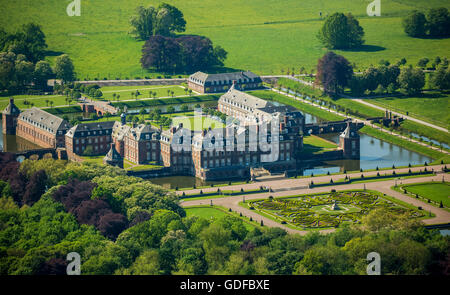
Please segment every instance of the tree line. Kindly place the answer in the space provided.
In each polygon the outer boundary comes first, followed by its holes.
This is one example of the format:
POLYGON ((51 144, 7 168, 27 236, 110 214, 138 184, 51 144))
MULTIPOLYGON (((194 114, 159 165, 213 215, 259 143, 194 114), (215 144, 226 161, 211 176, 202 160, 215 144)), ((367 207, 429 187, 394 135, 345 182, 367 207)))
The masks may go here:
POLYGON ((179 206, 177 197, 173 193, 142 179, 126 176, 121 169, 93 164, 82 164, 50 159, 38 160, 27 160, 18 164, 11 154, 1 153, 0 161, 0 274, 65 274, 67 262, 65 258, 68 252, 78 252, 81 256, 81 274, 151 274, 198 274, 366 274, 366 257, 368 252, 379 252, 382 258, 381 274, 446 274, 449 257, 449 238, 441 235, 438 230, 426 230, 418 220, 392 214, 381 209, 368 214, 360 224, 342 226, 333 233, 325 235, 313 232, 306 235, 288 234, 282 229, 257 226, 246 225, 242 219, 228 215, 220 218, 208 219, 196 217, 187 217, 184 209, 179 206))
MULTIPOLYGON (((401 59, 398 63, 390 65, 389 61, 382 60, 378 66, 372 66, 361 73, 353 73, 353 67, 346 58, 331 51, 323 56, 318 62, 317 69, 316 83, 323 85, 324 93, 335 97, 344 92, 345 88, 349 88, 352 94, 356 96, 373 94, 382 94, 387 93, 392 94, 399 90, 408 95, 419 94, 425 85, 425 74, 423 69, 429 61, 428 59, 421 59, 416 67, 406 65, 406 59, 401 59)), ((433 88, 443 91, 450 89, 450 72, 448 60, 437 57, 433 65, 438 68, 431 75, 430 81, 433 88)))

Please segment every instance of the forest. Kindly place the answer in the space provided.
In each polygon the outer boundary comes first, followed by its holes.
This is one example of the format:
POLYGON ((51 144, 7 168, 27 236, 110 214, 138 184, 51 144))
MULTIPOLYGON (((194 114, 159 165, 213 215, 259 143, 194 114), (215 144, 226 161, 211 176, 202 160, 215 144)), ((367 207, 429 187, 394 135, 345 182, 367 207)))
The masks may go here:
POLYGON ((169 274, 180 275, 223 274, 268 274, 295 275, 366 274, 367 263, 366 259, 368 252, 378 252, 381 257, 381 274, 448 274, 449 256, 449 238, 441 235, 438 230, 426 230, 419 221, 402 216, 396 217, 381 209, 372 211, 358 224, 343 227, 330 234, 325 235, 312 231, 306 235, 290 234, 279 228, 247 228, 241 219, 230 216, 213 219, 187 217, 174 193, 143 179, 127 176, 121 169, 88 163, 76 163, 52 159, 28 160, 18 163, 12 154, 0 152, 0 275, 66 274, 66 254, 77 251, 81 257, 81 274, 110 275, 156 275, 169 274))

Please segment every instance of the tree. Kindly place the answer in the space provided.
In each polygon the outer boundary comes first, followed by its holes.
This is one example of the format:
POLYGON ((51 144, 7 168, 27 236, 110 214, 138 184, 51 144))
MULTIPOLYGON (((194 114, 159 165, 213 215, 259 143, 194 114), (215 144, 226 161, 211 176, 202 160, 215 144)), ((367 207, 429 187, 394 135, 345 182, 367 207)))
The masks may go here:
POLYGON ((324 24, 317 35, 318 39, 322 42, 325 47, 331 49, 344 49, 355 48, 361 46, 364 42, 363 38, 364 34, 364 30, 359 24, 359 22, 355 19, 351 13, 346 14, 340 13, 334 13, 326 19, 324 24))
POLYGON ((130 23, 133 28, 129 33, 142 40, 146 40, 152 36, 154 31, 154 22, 156 11, 154 7, 150 5, 147 9, 141 6, 136 7, 136 14, 130 18, 130 23))
POLYGON ((448 10, 444 7, 438 8, 430 9, 427 15, 427 27, 429 31, 429 35, 432 37, 450 37, 450 16, 448 10))
POLYGON ((75 79, 75 75, 74 68, 72 61, 67 54, 62 54, 64 55, 58 56, 55 60, 55 66, 54 71, 56 75, 57 78, 60 79, 65 83, 73 81, 75 79))
POLYGON ((429 59, 427 58, 423 58, 419 60, 417 65, 419 66, 417 67, 426 68, 427 64, 429 63, 429 59))
POLYGON ((182 68, 181 59, 182 59, 181 52, 181 47, 177 41, 173 38, 157 35, 149 38, 145 43, 142 50, 143 54, 141 60, 142 67, 147 69, 151 68, 155 68, 159 71, 166 70, 174 70, 178 68, 182 68))
POLYGON ((432 75, 431 80, 432 85, 438 89, 442 91, 442 90, 446 90, 450 89, 450 69, 446 69, 443 67, 439 67, 437 71, 432 75))
POLYGON ((317 67, 317 81, 322 84, 325 93, 335 95, 342 91, 343 88, 349 85, 349 82, 353 74, 353 70, 349 62, 343 56, 335 54, 334 52, 327 52, 319 61, 317 67))
POLYGON ((398 78, 399 87, 406 91, 408 95, 420 93, 425 84, 425 76, 422 70, 417 68, 407 67, 406 68, 402 68, 402 69, 398 78))
POLYGON ((426 31, 427 21, 424 14, 421 12, 414 10, 416 11, 413 11, 407 16, 403 19, 402 23, 404 30, 404 32, 408 35, 412 37, 422 37, 426 35, 426 31))
POLYGON ((47 88, 47 80, 51 78, 53 76, 53 72, 50 65, 47 61, 42 61, 37 62, 35 66, 33 77, 35 85, 38 89, 42 89, 43 90, 47 88))
POLYGON ((147 40, 152 36, 159 35, 168 36, 176 32, 184 32, 186 23, 182 12, 173 6, 162 2, 157 8, 150 6, 147 9, 141 6, 137 7, 135 15, 130 19, 130 23, 133 28, 129 33, 142 40, 147 40))

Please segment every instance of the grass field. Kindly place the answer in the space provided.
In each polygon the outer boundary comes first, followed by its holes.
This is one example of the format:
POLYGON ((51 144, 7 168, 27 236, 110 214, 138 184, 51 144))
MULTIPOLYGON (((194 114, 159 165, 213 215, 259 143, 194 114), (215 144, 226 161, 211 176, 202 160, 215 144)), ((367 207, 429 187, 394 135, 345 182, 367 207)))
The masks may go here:
POLYGON ((307 153, 321 153, 321 152, 333 150, 337 148, 337 145, 333 143, 316 136, 312 135, 308 136, 303 137, 304 152, 307 153))
MULTIPOLYGON (((184 13, 187 24, 185 34, 197 34, 206 36, 229 52, 225 66, 229 68, 251 70, 261 74, 280 73, 282 69, 304 67, 308 71, 315 66, 318 58, 326 52, 315 36, 324 21, 319 16, 319 11, 325 15, 337 12, 352 12, 359 20, 365 31, 366 46, 354 51, 338 51, 356 64, 358 68, 377 63, 381 59, 395 61, 404 57, 410 62, 415 64, 422 57, 446 56, 450 43, 450 39, 416 39, 405 36, 401 24, 401 18, 412 9, 424 10, 431 7, 450 6, 449 1, 431 0, 382 0, 381 17, 367 17, 366 10, 369 1, 361 0, 287 0, 283 1, 273 0, 228 1, 198 0, 187 1, 174 0, 168 2, 176 6, 184 13)), ((142 70, 139 63, 143 41, 137 41, 127 34, 130 28, 128 22, 137 5, 157 5, 162 1, 122 0, 118 1, 92 0, 82 0, 81 5, 81 17, 69 17, 66 13, 66 7, 70 1, 49 0, 41 1, 17 0, 19 1, 3 1, 0 16, 0 26, 8 31, 13 31, 26 22, 33 21, 41 24, 46 35, 51 55, 47 58, 52 61, 62 52, 67 53, 73 58, 76 70, 79 78, 131 78, 149 76, 154 77, 158 74, 149 75, 142 70)))
MULTIPOLYGON (((46 100, 53 102, 53 107, 65 105, 68 105, 68 103, 65 96, 59 95, 16 95, 11 97, 15 99, 14 100, 15 105, 21 110, 31 108, 31 105, 25 105, 24 102, 27 101, 34 104, 35 107, 50 107, 51 105, 46 103, 46 100)), ((2 111, 9 103, 10 97, 4 97, 0 97, 0 110, 2 111)), ((75 104, 73 101, 71 104, 75 104)))
POLYGON ((383 107, 387 107, 392 110, 405 114, 407 111, 409 115, 446 128, 450 127, 450 93, 442 93, 435 91, 424 93, 421 97, 401 98, 389 97, 383 98, 371 99, 369 102, 376 104, 383 107))
POLYGON ((181 122, 183 125, 183 127, 189 129, 189 130, 200 131, 204 129, 208 129, 210 126, 212 130, 213 129, 226 127, 225 126, 224 124, 209 117, 203 116, 191 116, 187 117, 173 117, 172 120, 172 125, 175 126, 179 125, 181 122))
POLYGON ((243 217, 239 217, 238 213, 232 212, 228 212, 225 208, 217 206, 195 206, 189 207, 184 208, 186 212, 187 217, 195 216, 200 217, 207 219, 215 219, 227 216, 233 216, 239 218, 244 221, 244 225, 248 230, 252 230, 255 227, 261 228, 259 224, 255 222, 251 222, 243 217))
POLYGON ((132 92, 136 92, 137 89, 141 94, 138 98, 138 100, 143 99, 147 99, 155 97, 149 94, 150 91, 158 93, 155 95, 156 98, 161 97, 170 97, 173 95, 167 91, 173 91, 174 96, 188 95, 184 90, 184 87, 178 86, 150 86, 146 85, 144 86, 116 86, 100 87, 103 94, 102 99, 114 101, 118 101, 113 97, 113 94, 120 94, 119 100, 136 100, 134 96, 131 95, 132 92))
POLYGON ((420 184, 406 185, 402 187, 412 194, 417 194, 422 197, 432 200, 436 202, 442 202, 445 207, 450 207, 450 183, 439 183, 431 182, 429 183, 422 183, 420 184))

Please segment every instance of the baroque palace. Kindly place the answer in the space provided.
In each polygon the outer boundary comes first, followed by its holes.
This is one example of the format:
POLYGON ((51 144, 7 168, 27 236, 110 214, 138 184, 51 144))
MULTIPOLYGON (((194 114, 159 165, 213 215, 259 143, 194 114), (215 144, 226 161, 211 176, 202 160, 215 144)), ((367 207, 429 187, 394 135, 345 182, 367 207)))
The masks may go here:
MULTIPOLYGON (((120 121, 85 123, 72 126, 64 120, 41 109, 34 108, 21 112, 11 99, 9 104, 2 113, 3 125, 3 133, 20 136, 44 148, 64 149, 68 159, 74 161, 82 161, 82 155, 105 155, 103 163, 123 168, 123 159, 136 164, 154 164, 162 166, 173 175, 191 175, 206 180, 250 177, 252 168, 261 168, 278 172, 294 171, 298 166, 303 146, 303 134, 305 119, 301 112, 290 106, 282 105, 267 101, 238 90, 239 84, 234 82, 226 93, 221 96, 218 102, 218 110, 229 117, 223 128, 207 129, 200 126, 173 126, 167 130, 158 129, 146 124, 128 125, 126 121, 126 113, 122 113, 120 121)), ((344 156, 349 158, 357 156, 352 150, 359 150, 359 137, 349 127, 342 137, 344 156)))

